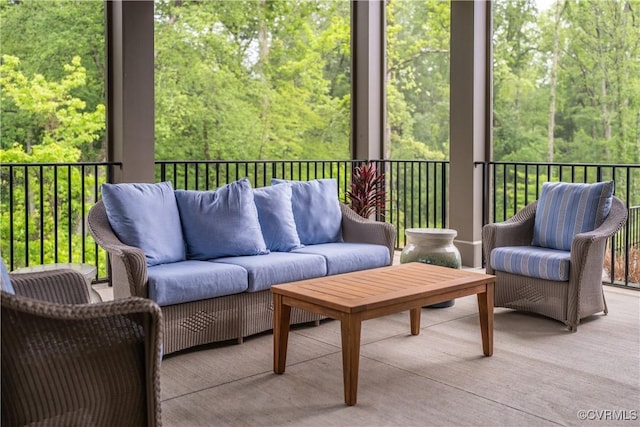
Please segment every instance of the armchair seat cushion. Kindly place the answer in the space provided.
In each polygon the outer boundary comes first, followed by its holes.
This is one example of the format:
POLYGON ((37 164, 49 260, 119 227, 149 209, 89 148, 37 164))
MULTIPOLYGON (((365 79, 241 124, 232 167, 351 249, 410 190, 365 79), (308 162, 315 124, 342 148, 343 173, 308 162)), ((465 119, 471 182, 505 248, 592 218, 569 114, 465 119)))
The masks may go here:
POLYGON ((564 282, 569 280, 571 253, 568 251, 530 246, 511 246, 509 247, 500 247, 491 251, 490 260, 490 264, 493 269, 519 275, 555 281, 564 282))

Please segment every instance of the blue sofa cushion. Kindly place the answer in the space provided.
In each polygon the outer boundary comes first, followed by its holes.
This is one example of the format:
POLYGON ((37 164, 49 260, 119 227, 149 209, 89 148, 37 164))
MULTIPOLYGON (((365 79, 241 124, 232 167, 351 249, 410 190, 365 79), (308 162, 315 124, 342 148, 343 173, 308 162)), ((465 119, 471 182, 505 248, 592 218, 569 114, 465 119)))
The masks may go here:
POLYGON ((204 260, 227 256, 256 255, 268 253, 259 222, 252 189, 248 179, 244 178, 239 181, 233 182, 213 191, 176 190, 175 193, 186 242, 188 259, 204 260))
POLYGON ((293 251, 295 253, 300 253, 321 255, 326 259, 327 265, 327 274, 331 275, 386 266, 390 264, 390 257, 389 250, 386 246, 373 244, 355 243, 324 243, 326 244, 309 245, 293 251))
POLYGON ((254 189, 254 198, 258 213, 259 220, 263 236, 268 249, 272 251, 287 252, 293 249, 299 248, 301 244, 297 231, 292 208, 292 191, 291 186, 289 183, 278 185, 254 189))
POLYGON ((10 276, 7 268, 1 256, 0 258, 0 288, 1 290, 11 294, 15 294, 15 290, 11 282, 10 276))
POLYGON ((574 235, 594 230, 605 220, 611 208, 614 185, 613 181, 592 184, 570 183, 558 182, 554 183, 544 182, 536 211, 532 245, 537 246, 568 251, 571 250, 571 245, 574 235))
POLYGON ((110 225, 120 240, 125 244, 139 248, 144 252, 148 266, 166 263, 181 261, 185 259, 184 241, 180 221, 180 217, 173 189, 170 182, 162 182, 157 184, 135 183, 111 184, 102 184, 102 198, 110 225))
POLYGON ((255 256, 233 257, 217 259, 214 263, 226 263, 239 266, 248 271, 248 292, 255 292, 268 289, 275 284, 312 278, 325 276, 327 271, 325 260, 322 256, 315 255, 277 252, 273 252, 267 255, 257 257, 255 256))
POLYGON ((490 257, 490 264, 493 269, 519 275, 538 278, 555 281, 569 281, 569 276, 571 255, 569 251, 529 246, 516 246, 512 247, 500 247, 492 250, 490 257))
POLYGON ((188 260, 180 262, 153 266, 148 268, 148 275, 149 283, 148 292, 149 298, 161 306, 190 302, 239 293, 246 291, 248 286, 246 270, 238 266, 227 264, 220 264, 206 261, 188 260))
POLYGON ((290 182, 292 186, 292 207, 297 230, 301 243, 305 245, 336 242, 341 241, 341 228, 342 216, 338 199, 336 179, 322 179, 307 181, 287 181, 273 178, 271 182, 274 185, 290 182))

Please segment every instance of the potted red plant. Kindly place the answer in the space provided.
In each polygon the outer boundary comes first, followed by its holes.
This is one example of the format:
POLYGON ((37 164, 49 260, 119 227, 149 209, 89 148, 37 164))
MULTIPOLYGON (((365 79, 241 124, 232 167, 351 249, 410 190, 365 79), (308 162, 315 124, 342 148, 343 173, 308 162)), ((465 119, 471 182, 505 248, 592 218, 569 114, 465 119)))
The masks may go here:
POLYGON ((370 162, 356 167, 352 174, 352 181, 350 187, 347 193, 350 203, 350 208, 364 218, 368 218, 377 213, 383 216, 386 200, 385 182, 384 173, 380 173, 375 164, 370 162))

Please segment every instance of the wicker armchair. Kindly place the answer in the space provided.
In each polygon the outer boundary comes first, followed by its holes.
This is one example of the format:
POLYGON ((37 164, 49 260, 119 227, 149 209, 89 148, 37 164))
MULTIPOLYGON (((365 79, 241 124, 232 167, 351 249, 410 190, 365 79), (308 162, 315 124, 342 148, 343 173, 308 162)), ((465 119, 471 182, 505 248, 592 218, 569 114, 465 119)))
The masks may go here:
POLYGON ((26 425, 156 426, 161 424, 159 370, 161 355, 161 315, 158 307, 153 301, 137 298, 92 304, 83 275, 71 270, 60 270, 52 272, 9 275, 15 294, 1 290, 1 388, 1 422, 3 426, 26 425))
POLYGON ((571 331, 576 331, 581 319, 600 312, 608 314, 602 286, 603 265, 607 240, 623 226, 627 218, 627 209, 620 199, 613 197, 610 212, 602 224, 592 231, 575 235, 571 243, 569 277, 567 281, 547 280, 495 270, 489 260, 494 248, 519 246, 528 247, 532 244, 534 225, 538 201, 531 203, 521 210, 513 217, 505 222, 485 225, 482 232, 487 274, 494 274, 496 278, 494 298, 494 307, 504 307, 536 313, 564 322, 571 331))

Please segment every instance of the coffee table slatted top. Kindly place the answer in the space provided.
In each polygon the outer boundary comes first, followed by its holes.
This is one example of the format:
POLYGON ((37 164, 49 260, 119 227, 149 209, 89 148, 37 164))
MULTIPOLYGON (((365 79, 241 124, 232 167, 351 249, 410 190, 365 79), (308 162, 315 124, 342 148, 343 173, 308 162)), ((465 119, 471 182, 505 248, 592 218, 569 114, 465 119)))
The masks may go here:
POLYGON ((306 280, 272 286, 272 290, 281 295, 293 297, 297 299, 301 297, 312 303, 321 303, 325 306, 341 312, 350 313, 369 310, 388 303, 390 298, 400 303, 405 296, 408 300, 419 298, 421 291, 431 296, 438 294, 440 289, 444 293, 449 293, 459 288, 467 288, 474 284, 481 286, 485 285, 491 281, 492 277, 485 274, 430 265, 425 269, 426 265, 419 263, 409 263, 396 266, 392 269, 385 267, 306 280), (293 286, 293 290, 289 293, 287 288, 293 286))

